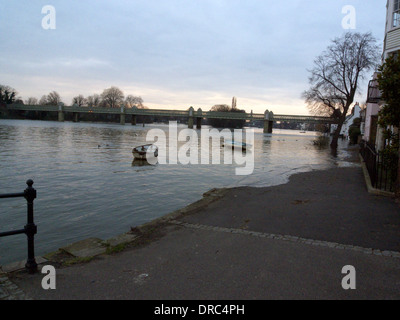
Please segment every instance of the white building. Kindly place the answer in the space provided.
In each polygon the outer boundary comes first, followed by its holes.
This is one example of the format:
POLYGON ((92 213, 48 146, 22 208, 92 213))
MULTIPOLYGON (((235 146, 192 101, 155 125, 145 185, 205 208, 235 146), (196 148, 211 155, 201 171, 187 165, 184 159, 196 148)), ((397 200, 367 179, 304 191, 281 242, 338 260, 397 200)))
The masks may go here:
MULTIPOLYGON (((375 72, 369 84, 368 91, 367 105, 365 121, 365 130, 363 138, 365 141, 369 142, 375 146, 377 150, 381 150, 385 144, 383 137, 383 131, 378 125, 378 114, 380 107, 384 102, 380 100, 381 96, 378 87, 377 77, 378 73, 375 72)), ((382 56, 382 64, 391 55, 400 53, 400 0, 387 0, 387 9, 384 44, 384 48, 382 56)))
MULTIPOLYGON (((353 123, 356 118, 360 118, 361 116, 361 109, 358 102, 357 102, 352 109, 351 114, 347 116, 343 124, 340 134, 342 137, 349 138, 349 129, 353 123)), ((332 124, 331 127, 330 133, 333 134, 336 130, 338 125, 336 124, 332 124)))
POLYGON ((387 11, 385 33, 384 48, 383 57, 382 55, 383 61, 390 55, 396 53, 400 50, 400 0, 388 0, 387 5, 387 11))
POLYGON ((346 117, 346 119, 343 124, 341 131, 341 135, 342 135, 347 138, 349 137, 349 130, 355 119, 360 118, 360 115, 361 109, 358 102, 357 102, 353 108, 350 115, 346 117))

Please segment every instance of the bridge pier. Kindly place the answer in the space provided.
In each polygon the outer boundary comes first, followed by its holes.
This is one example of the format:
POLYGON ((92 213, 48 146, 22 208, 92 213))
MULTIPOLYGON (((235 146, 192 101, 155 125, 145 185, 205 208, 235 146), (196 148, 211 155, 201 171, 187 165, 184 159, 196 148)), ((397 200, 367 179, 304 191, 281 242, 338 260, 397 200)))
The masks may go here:
POLYGON ((273 112, 269 112, 267 109, 264 114, 264 130, 263 132, 267 134, 271 134, 273 131, 273 122, 274 124, 273 117, 273 112))
POLYGON ((196 123, 196 129, 201 130, 202 124, 202 110, 200 107, 197 112, 196 123))
POLYGON ((125 125, 126 119, 125 110, 125 106, 123 105, 121 105, 120 121, 121 126, 122 125, 125 125))
POLYGON ((265 120, 264 121, 264 128, 263 133, 269 133, 269 126, 270 122, 265 120))
POLYGON ((77 112, 73 113, 73 122, 79 122, 79 114, 80 113, 77 112))
POLYGON ((121 125, 125 125, 125 121, 126 119, 125 114, 122 114, 121 112, 120 117, 120 123, 121 125))
POLYGON ((196 129, 200 130, 202 126, 202 118, 196 118, 196 129))
POLYGON ((189 117, 188 123, 188 127, 189 129, 193 129, 194 127, 194 119, 193 117, 189 117))
POLYGON ((274 121, 269 121, 269 128, 268 133, 272 134, 273 132, 273 127, 274 121))
POLYGON ((132 115, 131 122, 131 124, 136 126, 137 124, 137 119, 136 115, 132 115))
POLYGON ((194 125, 194 108, 192 107, 190 107, 189 111, 188 126, 189 129, 193 129, 194 125))
POLYGON ((64 117, 64 113, 62 104, 59 104, 58 107, 59 108, 58 111, 58 121, 60 122, 64 122, 65 118, 64 117))

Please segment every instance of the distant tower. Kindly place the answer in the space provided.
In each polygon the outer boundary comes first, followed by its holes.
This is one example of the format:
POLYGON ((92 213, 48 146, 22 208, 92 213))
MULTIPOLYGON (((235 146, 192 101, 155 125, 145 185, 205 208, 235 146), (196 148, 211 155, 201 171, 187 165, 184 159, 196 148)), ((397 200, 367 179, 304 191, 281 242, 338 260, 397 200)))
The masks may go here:
POLYGON ((237 101, 236 97, 233 97, 232 102, 232 109, 236 109, 237 101))

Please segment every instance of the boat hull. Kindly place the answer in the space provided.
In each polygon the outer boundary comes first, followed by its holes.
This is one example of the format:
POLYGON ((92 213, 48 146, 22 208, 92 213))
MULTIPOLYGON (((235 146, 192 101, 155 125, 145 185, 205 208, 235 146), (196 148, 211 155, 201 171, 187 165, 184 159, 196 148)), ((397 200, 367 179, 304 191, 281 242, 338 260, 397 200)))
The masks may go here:
POLYGON ((248 149, 251 145, 247 144, 243 142, 227 141, 223 143, 223 147, 229 147, 233 149, 240 149, 240 148, 244 151, 248 149))
POLYGON ((147 160, 148 158, 157 157, 158 157, 158 149, 156 146, 152 145, 143 145, 145 146, 140 146, 133 149, 132 152, 133 155, 135 159, 142 160, 147 160))

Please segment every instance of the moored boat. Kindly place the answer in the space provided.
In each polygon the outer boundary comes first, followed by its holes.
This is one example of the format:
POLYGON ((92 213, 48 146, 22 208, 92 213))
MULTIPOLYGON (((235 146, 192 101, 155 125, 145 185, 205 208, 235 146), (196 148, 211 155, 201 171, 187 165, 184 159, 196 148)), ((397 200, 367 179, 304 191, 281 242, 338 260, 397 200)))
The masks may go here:
POLYGON ((133 148, 132 152, 135 159, 144 160, 148 159, 150 157, 158 157, 158 147, 152 144, 147 145, 140 146, 133 148))
POLYGON ((233 149, 238 148, 242 148, 240 149, 245 150, 251 147, 251 144, 243 143, 245 142, 229 141, 225 141, 223 144, 224 147, 231 147, 233 149))

